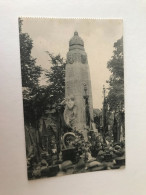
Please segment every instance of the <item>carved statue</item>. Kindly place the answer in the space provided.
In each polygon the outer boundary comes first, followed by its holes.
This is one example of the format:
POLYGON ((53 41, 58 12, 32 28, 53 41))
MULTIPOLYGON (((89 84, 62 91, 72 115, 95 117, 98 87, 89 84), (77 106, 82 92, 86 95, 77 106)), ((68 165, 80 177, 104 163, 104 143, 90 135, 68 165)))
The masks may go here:
POLYGON ((77 111, 77 106, 75 104, 75 99, 73 95, 71 95, 67 97, 66 100, 66 106, 64 112, 64 119, 66 124, 73 129, 76 127, 77 111))

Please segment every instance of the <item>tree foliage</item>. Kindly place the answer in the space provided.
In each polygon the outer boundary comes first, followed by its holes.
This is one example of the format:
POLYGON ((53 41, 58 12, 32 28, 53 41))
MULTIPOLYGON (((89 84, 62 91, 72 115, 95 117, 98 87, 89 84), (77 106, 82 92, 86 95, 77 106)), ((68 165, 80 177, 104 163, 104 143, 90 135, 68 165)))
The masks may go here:
POLYGON ((65 97, 65 72, 66 60, 63 59, 60 55, 60 54, 55 56, 52 54, 48 52, 47 52, 50 58, 50 61, 52 65, 49 72, 48 70, 46 73, 46 77, 48 78, 48 81, 47 81, 49 85, 48 88, 50 94, 49 97, 49 102, 52 104, 58 104, 62 102, 65 97))
POLYGON ((22 30, 23 21, 19 17, 19 31, 20 47, 21 67, 22 82, 23 94, 23 98, 24 114, 24 118, 26 123, 28 123, 30 122, 34 124, 37 118, 38 113, 38 108, 36 105, 36 104, 38 101, 38 96, 40 89, 39 83, 39 79, 41 75, 41 71, 42 71, 41 67, 36 65, 36 59, 31 56, 31 52, 33 47, 33 42, 28 33, 23 33, 22 30))
POLYGON ((108 97, 107 97, 109 105, 111 110, 113 110, 117 109, 118 106, 121 106, 122 109, 124 105, 124 68, 123 51, 123 36, 122 38, 118 40, 118 41, 114 43, 114 48, 113 55, 109 61, 107 65, 107 67, 110 71, 112 73, 110 77, 109 81, 107 81, 109 84, 109 90, 108 97))
POLYGON ((41 67, 36 65, 36 59, 31 56, 31 51, 33 47, 33 42, 28 33, 22 33, 22 19, 19 19, 19 30, 20 48, 21 63, 22 81, 22 86, 25 87, 33 88, 38 87, 39 79, 39 78, 41 74, 41 67))
POLYGON ((54 55, 48 52, 47 52, 49 56, 49 61, 51 62, 51 66, 50 70, 47 71, 36 65, 36 59, 31 56, 31 52, 33 47, 33 42, 28 33, 24 33, 22 32, 23 22, 20 18, 19 20, 19 30, 20 44, 21 66, 22 78, 23 96, 24 114, 24 118, 26 123, 31 123, 32 126, 36 127, 36 125, 41 117, 45 115, 46 111, 51 112, 53 108, 54 110, 57 108, 58 104, 62 102, 65 96, 65 69, 66 61, 59 55, 54 55), (41 86, 39 85, 39 81, 42 72, 44 72, 47 79, 47 85, 41 86))

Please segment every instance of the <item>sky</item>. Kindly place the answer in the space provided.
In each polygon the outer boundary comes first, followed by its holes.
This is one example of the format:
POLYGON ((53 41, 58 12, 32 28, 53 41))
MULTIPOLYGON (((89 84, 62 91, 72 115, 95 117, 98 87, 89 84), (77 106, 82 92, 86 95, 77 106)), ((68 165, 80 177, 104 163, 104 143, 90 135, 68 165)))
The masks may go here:
MULTIPOLYGON (((114 43, 123 36, 123 21, 118 19, 60 19, 38 18, 22 18, 23 20, 22 32, 29 34, 33 41, 33 47, 31 55, 36 59, 37 65, 39 65, 43 68, 49 70, 51 65, 47 53, 44 51, 48 51, 55 55, 59 54, 66 59, 66 55, 69 49, 69 41, 73 36, 75 31, 77 31, 79 35, 84 41, 84 47, 87 54, 90 72, 92 89, 93 105, 94 108, 102 108, 103 96, 103 85, 107 86, 106 80, 108 80, 111 74, 107 68, 107 63, 113 55, 114 43)), ((46 84, 45 77, 42 77, 41 84, 46 84)))

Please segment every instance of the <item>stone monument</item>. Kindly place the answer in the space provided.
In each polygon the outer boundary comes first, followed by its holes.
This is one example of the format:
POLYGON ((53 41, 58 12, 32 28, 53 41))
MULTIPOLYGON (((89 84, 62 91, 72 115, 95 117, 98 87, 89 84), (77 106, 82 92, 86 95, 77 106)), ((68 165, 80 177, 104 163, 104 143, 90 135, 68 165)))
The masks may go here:
MULTIPOLYGON (((86 95, 88 95, 88 101, 90 117, 91 121, 93 118, 93 112, 92 93, 91 86, 90 73, 88 63, 87 55, 84 48, 84 44, 83 40, 79 37, 78 32, 74 32, 74 35, 69 42, 69 50, 67 54, 67 63, 65 73, 65 97, 67 100, 71 99, 70 96, 74 102, 75 110, 73 113, 73 121, 75 121, 75 124, 71 122, 70 123, 76 130, 84 132, 87 126, 86 125, 86 103, 84 98, 85 94, 85 85, 86 87, 86 95)), ((66 104, 66 110, 70 108, 66 104)), ((69 121, 69 118, 64 120, 69 121)), ((67 116, 69 116, 68 113, 67 116)))

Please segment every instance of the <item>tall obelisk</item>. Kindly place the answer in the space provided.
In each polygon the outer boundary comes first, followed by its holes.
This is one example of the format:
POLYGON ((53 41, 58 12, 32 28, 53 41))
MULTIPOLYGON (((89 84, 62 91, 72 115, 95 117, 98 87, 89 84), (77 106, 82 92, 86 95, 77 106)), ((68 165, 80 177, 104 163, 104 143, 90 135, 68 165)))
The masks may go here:
POLYGON ((90 118, 93 119, 93 110, 92 95, 91 84, 90 73, 88 64, 87 55, 84 48, 84 44, 83 40, 79 37, 78 32, 74 32, 74 36, 70 39, 69 44, 69 50, 67 54, 67 62, 65 74, 65 97, 72 96, 70 95, 74 96, 75 100, 75 104, 77 108, 77 112, 76 129, 79 131, 84 131, 84 130, 86 126, 86 108, 84 96, 85 96, 85 91, 84 89, 86 85, 87 91, 89 108, 90 118))

